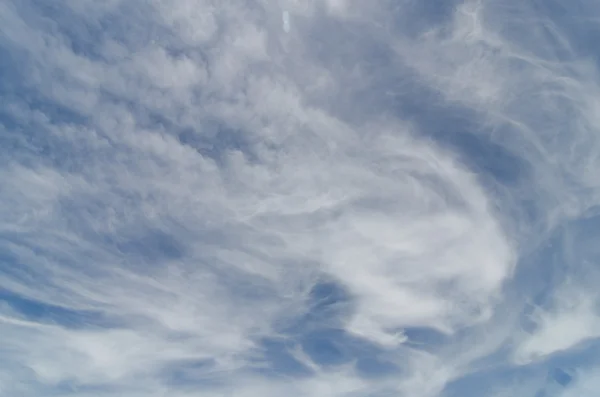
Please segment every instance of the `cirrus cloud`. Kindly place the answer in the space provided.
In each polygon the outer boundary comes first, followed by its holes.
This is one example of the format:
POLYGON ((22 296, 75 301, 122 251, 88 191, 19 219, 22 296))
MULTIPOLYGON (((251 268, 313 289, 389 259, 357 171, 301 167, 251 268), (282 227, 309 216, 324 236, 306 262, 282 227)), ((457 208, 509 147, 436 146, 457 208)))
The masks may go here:
POLYGON ((546 396, 572 392, 592 379, 597 360, 581 352, 581 345, 595 346, 598 335, 597 252, 593 245, 598 201, 597 66, 584 36, 593 32, 598 6, 582 0, 562 18, 552 4, 542 7, 533 2, 464 1, 438 5, 433 2, 281 1, 64 1, 51 4, 29 0, 0 4, 2 67, 0 126, 0 299, 0 391, 6 395, 241 396, 436 396, 535 393, 546 396), (561 367, 580 367, 576 381, 561 367))

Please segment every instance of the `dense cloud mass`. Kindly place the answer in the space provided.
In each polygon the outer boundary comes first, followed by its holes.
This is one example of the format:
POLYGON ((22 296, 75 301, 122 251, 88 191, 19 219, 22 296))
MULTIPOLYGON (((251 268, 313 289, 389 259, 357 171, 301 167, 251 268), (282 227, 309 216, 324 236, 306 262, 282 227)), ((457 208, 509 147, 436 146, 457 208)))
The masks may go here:
POLYGON ((600 211, 600 78, 596 43, 600 36, 600 4, 590 0, 423 0, 169 0, 0 0, 0 396, 344 397, 597 396, 600 389, 600 211))

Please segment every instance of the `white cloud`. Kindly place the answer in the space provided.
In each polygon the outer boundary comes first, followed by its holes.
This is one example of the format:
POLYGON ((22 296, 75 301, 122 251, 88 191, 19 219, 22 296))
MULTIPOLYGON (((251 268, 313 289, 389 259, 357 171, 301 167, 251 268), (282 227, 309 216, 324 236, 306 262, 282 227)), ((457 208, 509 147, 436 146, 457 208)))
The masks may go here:
POLYGON ((525 336, 519 345, 515 353, 515 360, 522 364, 542 359, 551 354, 565 351, 591 339, 600 337, 600 320, 598 314, 598 296, 594 289, 586 288, 585 281, 575 283, 567 283, 557 288, 553 307, 548 310, 539 308, 531 316, 536 328, 534 332, 525 336))
MULTIPOLYGON (((591 64, 578 57, 557 28, 551 31, 572 57, 565 65, 534 49, 534 44, 549 45, 547 36, 522 44, 499 27, 514 16, 529 17, 528 9, 501 8, 491 1, 465 2, 433 25, 425 14, 419 28, 394 25, 402 10, 388 2, 318 1, 299 2, 163 1, 64 2, 56 9, 95 34, 82 39, 29 2, 0 4, 1 46, 24 64, 9 63, 24 81, 21 93, 6 95, 5 113, 18 127, 4 126, 0 138, 15 150, 0 149, 7 158, 0 173, 1 290, 84 320, 75 326, 58 315, 38 318, 8 307, 0 316, 0 391, 13 395, 66 394, 67 384, 80 395, 267 396, 353 396, 392 393, 404 396, 438 396, 452 380, 474 371, 472 364, 497 350, 510 338, 523 361, 572 347, 582 340, 599 336, 594 296, 579 294, 574 303, 540 315, 536 332, 524 338, 511 338, 517 316, 497 316, 496 308, 509 306, 516 263, 557 224, 578 216, 598 203, 596 116, 598 84, 591 64), (471 133, 495 144, 530 166, 532 171, 513 185, 503 185, 469 163, 467 158, 424 134, 427 126, 378 104, 389 100, 372 71, 390 72, 388 90, 402 90, 394 82, 410 79, 435 94, 440 110, 460 106, 471 113, 479 129, 471 133), (356 356, 339 365, 322 365, 286 332, 313 311, 310 292, 325 277, 347 293, 343 314, 336 312, 315 327, 335 325, 383 356, 398 369, 376 381, 361 373, 356 356), (307 366, 307 375, 293 376, 272 362, 263 340, 286 340, 284 353, 307 366), (411 344, 410 329, 435 329, 446 342, 423 349, 411 344), (543 219, 524 220, 517 205, 529 199, 543 219), (295 23, 287 35, 281 35, 281 10, 288 10, 295 23), (382 52, 364 57, 370 44, 377 44, 382 52)), ((404 2, 415 16, 421 12, 415 3, 404 2)), ((418 92, 397 92, 418 102, 418 92)))

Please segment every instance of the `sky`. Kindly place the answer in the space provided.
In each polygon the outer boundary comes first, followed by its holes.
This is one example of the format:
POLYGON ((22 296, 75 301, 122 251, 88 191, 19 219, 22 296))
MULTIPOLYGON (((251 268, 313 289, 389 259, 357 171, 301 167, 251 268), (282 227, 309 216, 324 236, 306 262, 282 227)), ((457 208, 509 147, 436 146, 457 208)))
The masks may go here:
POLYGON ((593 397, 600 393, 600 78, 599 69, 600 3, 592 0, 61 0, 3 0, 0 9, 0 395, 15 397, 197 397, 593 397))

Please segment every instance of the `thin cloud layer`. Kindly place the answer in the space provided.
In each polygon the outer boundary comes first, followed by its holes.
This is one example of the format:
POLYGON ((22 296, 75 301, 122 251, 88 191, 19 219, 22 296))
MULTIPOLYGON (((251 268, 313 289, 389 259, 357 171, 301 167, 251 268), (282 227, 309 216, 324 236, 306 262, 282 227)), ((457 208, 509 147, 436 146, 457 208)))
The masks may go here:
POLYGON ((0 394, 68 396, 358 396, 583 395, 597 383, 598 295, 597 209, 599 204, 597 111, 600 88, 592 40, 600 10, 593 2, 580 1, 574 6, 511 1, 420 2, 298 1, 65 1, 55 4, 29 0, 0 3, 0 98, 0 394))

